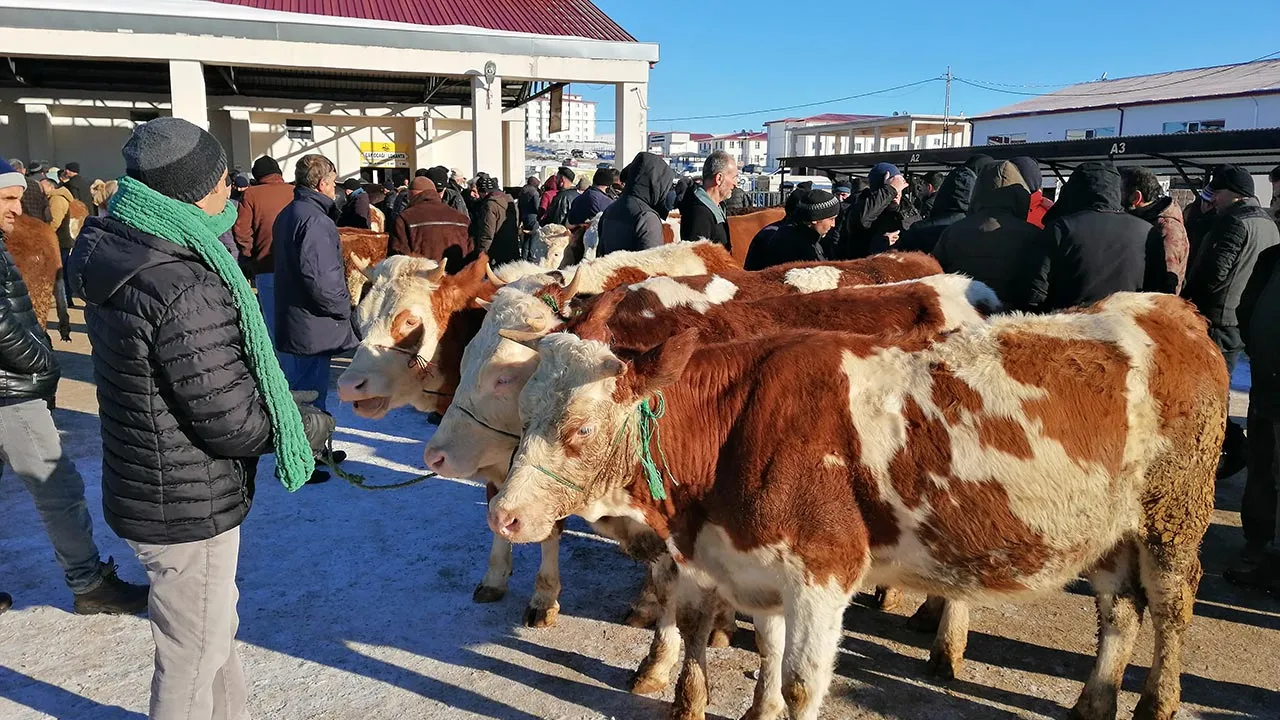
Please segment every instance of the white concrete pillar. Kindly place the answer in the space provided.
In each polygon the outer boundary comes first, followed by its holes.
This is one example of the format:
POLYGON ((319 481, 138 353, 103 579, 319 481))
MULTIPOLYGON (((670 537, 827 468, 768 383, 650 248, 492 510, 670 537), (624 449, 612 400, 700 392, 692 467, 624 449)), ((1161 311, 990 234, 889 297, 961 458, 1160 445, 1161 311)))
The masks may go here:
POLYGON ((647 136, 647 83, 617 83, 616 87, 615 118, 615 165, 620 168, 630 163, 636 154, 646 149, 645 144, 647 136))
POLYGON ((504 174, 503 178, 507 185, 512 186, 522 185, 525 171, 525 119, 512 119, 503 122, 504 140, 504 174))
POLYGON ((170 72, 172 115, 189 121, 208 130, 209 121, 205 82, 202 64, 197 61, 170 60, 170 72))
POLYGON ((872 152, 879 152, 882 150, 880 126, 876 126, 874 129, 873 135, 872 152))
POLYGON ((911 150, 912 149, 916 149, 915 143, 916 133, 916 121, 910 121, 908 125, 907 145, 905 149, 911 150))
POLYGON ((847 144, 846 153, 851 154, 855 152, 856 135, 856 131, 852 129, 848 131, 847 138, 847 144))
POLYGON ((55 155, 55 150, 50 109, 46 104, 24 104, 27 133, 27 160, 56 164, 62 162, 55 155))
POLYGON ((232 165, 240 165, 248 173, 255 158, 252 146, 252 136, 250 114, 248 110, 228 110, 230 127, 231 147, 227 149, 232 159, 232 165))
MULTIPOLYGON (((503 170, 502 100, 501 95, 501 79, 495 77, 491 85, 487 84, 483 76, 472 76, 472 125, 473 167, 469 175, 474 178, 480 171, 495 176, 500 176, 503 170)), ((507 183, 509 178, 499 177, 500 182, 507 183)))

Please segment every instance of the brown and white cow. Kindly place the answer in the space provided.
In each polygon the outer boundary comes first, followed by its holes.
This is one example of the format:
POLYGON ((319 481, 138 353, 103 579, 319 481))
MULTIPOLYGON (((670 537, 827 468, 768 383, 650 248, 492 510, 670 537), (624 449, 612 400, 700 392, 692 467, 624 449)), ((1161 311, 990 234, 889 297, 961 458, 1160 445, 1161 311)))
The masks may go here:
MULTIPOLYGON (((1113 296, 1084 312, 1037 317, 1010 315, 936 338, 798 332, 701 348, 691 330, 644 354, 620 357, 605 344, 562 333, 541 340, 539 364, 519 399, 525 429, 507 481, 490 503, 490 525, 513 542, 540 542, 565 515, 631 517, 664 537, 679 566, 682 609, 723 599, 754 615, 762 662, 750 718, 815 720, 831 679, 844 610, 861 582, 886 582, 966 602, 1025 597, 1060 587, 1084 571, 1097 591, 1100 626, 1097 662, 1072 715, 1093 720, 1115 718, 1118 691, 1145 604, 1152 610, 1156 638, 1153 663, 1134 716, 1140 720, 1171 720, 1180 702, 1181 646, 1201 572, 1197 551, 1213 510, 1214 474, 1226 417, 1227 374, 1201 316, 1176 296, 1125 293, 1113 296), (647 448, 638 445, 656 426, 661 430, 647 448)), ((710 613, 691 611, 677 615, 686 653, 672 717, 703 718, 708 695, 705 642, 710 613)))
POLYGON ((558 283, 567 276, 577 280, 575 287, 588 294, 656 275, 695 275, 737 268, 729 254, 720 247, 706 242, 677 244, 645 251, 612 253, 603 258, 571 268, 552 272, 528 262, 509 263, 491 271, 484 256, 455 275, 446 275, 434 260, 395 256, 365 271, 371 285, 357 307, 356 322, 364 339, 338 382, 339 401, 352 403, 357 416, 379 419, 392 409, 410 405, 424 412, 442 412, 447 407, 463 349, 478 329, 484 313, 476 301, 490 299, 498 287, 516 281, 532 283, 533 287, 558 283))
POLYGON ((345 274, 348 288, 353 306, 358 305, 363 293, 363 289, 369 281, 368 269, 384 260, 387 255, 388 236, 380 230, 343 227, 338 229, 345 274))
MULTIPOLYGON (((570 330, 594 337, 607 337, 627 347, 648 349, 681 329, 698 328, 709 338, 724 339, 756 336, 795 327, 824 328, 873 333, 940 333, 983 320, 983 315, 999 309, 999 301, 987 286, 962 276, 942 275, 889 285, 851 288, 810 295, 795 294, 749 302, 733 302, 737 286, 717 276, 690 289, 681 278, 654 277, 626 288, 616 288, 587 303, 569 324, 570 330), (629 309, 618 311, 623 300, 629 309)), ((496 294, 479 335, 465 348, 461 379, 455 390, 455 401, 423 452, 427 468, 446 476, 485 478, 494 493, 504 479, 521 430, 518 397, 537 364, 537 353, 501 334, 515 329, 545 334, 551 330, 552 317, 543 299, 506 287, 496 294)), ((559 575, 555 560, 560 532, 553 532, 543 543, 543 560, 525 621, 537 623, 558 613, 559 575)), ((669 559, 658 558, 651 570, 651 581, 628 617, 628 624, 647 625, 657 618, 668 589, 661 587, 669 559)), ((476 591, 478 600, 503 597, 511 570, 510 545, 496 535, 487 573, 476 591)), ((635 692, 654 692, 666 687, 675 656, 669 654, 647 659, 633 680, 635 692)), ((652 546, 636 528, 626 529, 627 539, 642 547, 652 546)), ((794 291, 777 276, 772 290, 776 295, 794 291)), ((599 530, 609 536, 617 523, 599 530)))

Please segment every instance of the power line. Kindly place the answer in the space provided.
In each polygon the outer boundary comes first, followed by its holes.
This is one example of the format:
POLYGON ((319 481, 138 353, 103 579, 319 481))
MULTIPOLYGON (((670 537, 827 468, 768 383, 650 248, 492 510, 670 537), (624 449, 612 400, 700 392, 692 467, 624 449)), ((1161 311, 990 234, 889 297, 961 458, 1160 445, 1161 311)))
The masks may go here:
MULTIPOLYGON (((995 87, 1002 83, 989 83, 957 77, 957 81, 976 88, 990 91, 1022 96, 1041 97, 1049 95, 1056 97, 1102 97, 1129 94, 1135 92, 1144 92, 1196 81, 1229 71, 1251 63, 1262 61, 1280 55, 1280 49, 1246 62, 1228 65, 1212 69, 1200 74, 1160 84, 1107 92, 1081 93, 1050 92, 1046 93, 1026 92, 995 87)), ((1009 87, 1018 87, 1015 85, 1005 85, 1009 87)))
MULTIPOLYGON (((649 123, 659 123, 732 118, 759 114, 780 112, 836 103, 924 85, 942 80, 942 75, 892 87, 835 98, 786 106, 739 112, 707 115, 649 119, 649 123)), ((596 123, 607 122, 616 122, 616 119, 597 119, 596 123)))

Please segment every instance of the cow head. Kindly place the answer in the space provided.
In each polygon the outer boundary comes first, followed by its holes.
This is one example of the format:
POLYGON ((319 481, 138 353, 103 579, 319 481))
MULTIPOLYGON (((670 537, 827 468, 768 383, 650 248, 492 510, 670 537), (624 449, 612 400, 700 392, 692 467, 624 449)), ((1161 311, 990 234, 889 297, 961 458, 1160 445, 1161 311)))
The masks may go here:
POLYGON ((486 288, 484 259, 474 263, 457 275, 446 276, 444 267, 431 260, 396 255, 366 271, 372 285, 356 310, 356 322, 363 338, 348 368, 338 380, 338 392, 341 402, 351 402, 357 415, 373 419, 381 418, 391 409, 411 405, 425 412, 437 410, 441 405, 439 392, 446 382, 433 362, 440 342, 455 315, 473 305, 486 288))
POLYGON ((537 351, 501 335, 515 330, 525 342, 547 333, 558 320, 543 300, 514 288, 502 288, 493 298, 479 333, 467 346, 462 359, 461 374, 452 403, 424 451, 424 462, 431 471, 450 477, 474 478, 484 468, 497 466, 505 468, 516 446, 521 427, 519 408, 519 396, 538 363, 537 351))
POLYGON ((534 243, 534 256, 538 265, 545 269, 552 270, 558 269, 563 263, 566 252, 572 239, 572 235, 569 229, 562 225, 556 224, 550 224, 540 227, 538 235, 538 242, 534 243))
POLYGON ((592 521, 604 516, 635 515, 628 507, 628 486, 636 476, 638 431, 637 410, 641 402, 679 378, 697 345, 697 333, 691 329, 652 350, 624 360, 603 343, 564 333, 551 334, 538 343, 539 362, 520 398, 520 417, 525 428, 504 486, 489 502, 489 520, 492 530, 512 542, 537 542, 549 536, 557 519, 576 513, 592 521))

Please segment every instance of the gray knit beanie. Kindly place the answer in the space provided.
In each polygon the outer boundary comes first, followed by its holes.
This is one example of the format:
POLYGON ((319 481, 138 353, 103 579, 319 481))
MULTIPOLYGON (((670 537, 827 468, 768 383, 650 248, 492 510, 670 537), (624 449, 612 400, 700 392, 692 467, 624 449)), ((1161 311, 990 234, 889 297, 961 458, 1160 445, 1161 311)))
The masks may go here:
POLYGON ((140 181, 159 193, 182 202, 195 203, 207 196, 215 188, 227 166, 225 151, 212 135, 190 122, 179 118, 163 117, 139 125, 122 149, 128 176, 140 181))

